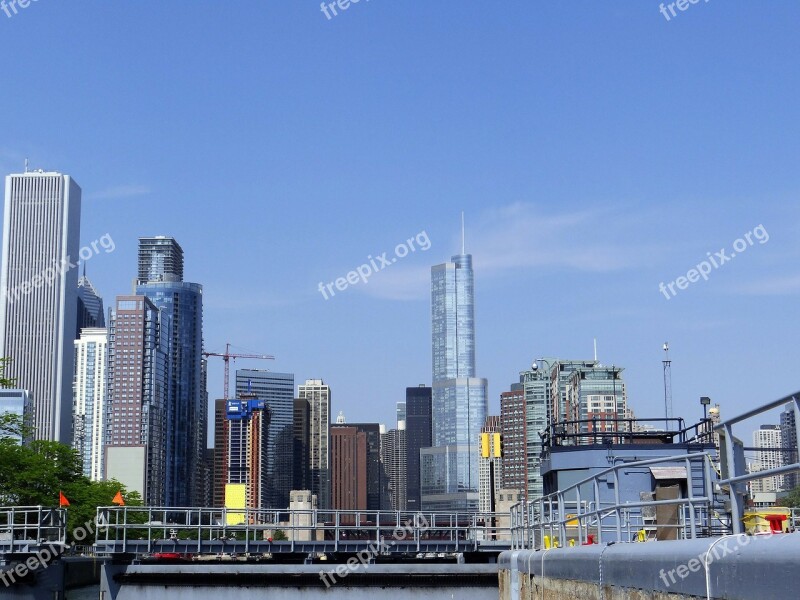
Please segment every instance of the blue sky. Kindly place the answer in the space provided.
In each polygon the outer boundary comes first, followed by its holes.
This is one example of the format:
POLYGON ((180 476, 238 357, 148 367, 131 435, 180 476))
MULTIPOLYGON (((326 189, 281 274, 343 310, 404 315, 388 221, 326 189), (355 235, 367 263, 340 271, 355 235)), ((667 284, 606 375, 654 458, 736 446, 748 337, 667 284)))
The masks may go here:
MULTIPOLYGON (((186 279, 205 284, 205 346, 218 352, 228 340, 241 350, 276 354, 275 363, 241 362, 237 364, 295 373, 297 382, 320 376, 333 386, 333 411, 354 420, 392 422, 406 386, 430 382, 429 268, 460 249, 460 212, 465 210, 467 247, 475 262, 478 372, 489 380, 492 413, 498 411, 498 397, 537 356, 590 358, 595 337, 602 362, 625 367, 631 404, 640 416, 662 415, 662 342, 671 342, 675 412, 697 418, 701 394, 721 403, 726 416, 800 389, 797 373, 800 258, 798 67, 800 5, 786 1, 762 3, 710 0, 666 20, 653 0, 494 3, 363 0, 328 21, 315 0, 208 2, 96 2, 39 0, 10 18, 0 13, 4 109, 0 115, 0 166, 5 173, 20 171, 23 163, 73 174, 84 190, 82 242, 112 234, 117 250, 91 259, 87 272, 107 302, 128 291, 135 274, 137 236, 163 234, 176 237, 186 252, 186 279), (424 230, 432 244, 327 300, 316 289, 424 230), (761 224, 770 235, 668 300, 658 289, 761 224)), ((210 381, 212 397, 221 394, 222 364, 214 361, 210 381)))

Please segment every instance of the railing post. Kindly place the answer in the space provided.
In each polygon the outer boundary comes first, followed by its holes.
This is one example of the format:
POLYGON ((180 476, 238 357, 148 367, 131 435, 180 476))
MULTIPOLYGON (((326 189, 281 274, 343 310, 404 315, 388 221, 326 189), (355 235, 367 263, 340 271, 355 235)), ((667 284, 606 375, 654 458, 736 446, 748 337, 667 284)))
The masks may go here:
POLYGON ((688 501, 690 523, 691 539, 696 539, 697 535, 694 501, 693 502, 694 497, 693 490, 694 480, 691 468, 691 459, 686 458, 685 461, 687 476, 687 483, 688 501))
POLYGON ((622 511, 620 503, 619 478, 619 471, 616 467, 613 472, 614 476, 614 489, 615 507, 616 527, 617 537, 616 542, 622 542, 622 511))
MULTIPOLYGON (((742 521, 743 513, 740 504, 740 499, 735 489, 738 484, 730 483, 729 488, 731 504, 731 520, 732 532, 737 535, 742 533, 742 521)), ((734 440, 731 423, 725 423, 724 428, 726 439, 726 451, 728 467, 727 480, 738 475, 735 465, 735 455, 734 440)))
POLYGON ((593 481, 594 496, 595 514, 597 525, 597 540, 598 544, 603 544, 602 509, 600 499, 599 480, 595 477, 593 481))

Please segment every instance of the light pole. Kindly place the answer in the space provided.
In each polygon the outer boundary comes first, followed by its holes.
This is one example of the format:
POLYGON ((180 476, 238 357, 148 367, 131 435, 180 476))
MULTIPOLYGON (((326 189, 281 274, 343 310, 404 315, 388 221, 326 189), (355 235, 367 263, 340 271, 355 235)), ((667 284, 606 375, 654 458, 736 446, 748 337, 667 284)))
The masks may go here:
POLYGON ((710 424, 708 418, 708 407, 712 400, 708 397, 701 397, 700 402, 703 407, 704 414, 703 421, 703 426, 704 434, 703 438, 710 434, 711 429, 710 424))

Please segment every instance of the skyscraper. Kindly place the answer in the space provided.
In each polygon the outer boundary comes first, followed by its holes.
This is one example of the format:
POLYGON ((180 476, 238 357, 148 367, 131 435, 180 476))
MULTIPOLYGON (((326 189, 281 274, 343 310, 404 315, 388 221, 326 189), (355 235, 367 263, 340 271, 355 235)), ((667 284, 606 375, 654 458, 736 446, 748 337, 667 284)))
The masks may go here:
POLYGON ((102 299, 97 292, 86 275, 84 266, 84 273, 78 281, 78 295, 77 332, 76 339, 80 338, 80 333, 83 328, 105 328, 105 319, 102 299))
POLYGON ((115 309, 110 314, 107 374, 108 385, 106 418, 105 479, 116 478, 130 490, 138 491, 148 505, 161 506, 166 504, 167 440, 167 406, 170 395, 172 356, 171 344, 173 325, 170 315, 160 310, 145 296, 117 296, 115 309))
POLYGON ((450 262, 434 266, 431 270, 432 298, 432 449, 422 451, 422 507, 426 510, 478 510, 478 443, 480 431, 487 415, 487 380, 476 377, 475 346, 474 285, 471 255, 465 254, 463 248, 461 254, 453 256, 450 262))
POLYGON ((272 412, 268 405, 253 392, 237 393, 237 399, 228 399, 223 425, 227 459, 225 467, 225 484, 245 484, 245 507, 255 509, 275 508, 269 504, 275 495, 272 478, 273 473, 268 473, 268 466, 271 461, 269 436, 272 412))
POLYGON ((503 463, 502 448, 503 444, 500 417, 489 415, 481 429, 481 435, 479 469, 480 476, 479 497, 479 510, 484 513, 493 512, 502 487, 502 477, 503 463))
POLYGON ((207 410, 203 396, 202 337, 203 315, 202 285, 183 281, 183 250, 174 239, 162 236, 139 239, 139 260, 136 293, 145 296, 159 309, 170 315, 172 320, 171 345, 171 374, 170 391, 167 404, 167 440, 166 505, 171 506, 192 506, 201 503, 198 495, 203 486, 206 442, 207 410))
MULTIPOLYGON (((783 450, 783 464, 788 465, 798 462, 798 455, 796 417, 792 403, 786 405, 784 410, 780 415, 781 443, 783 450)), ((797 472, 789 473, 783 475, 784 481, 784 489, 790 491, 797 487, 799 479, 797 472)))
POLYGON ((215 507, 223 507, 225 504, 225 485, 227 482, 227 471, 228 457, 226 431, 226 403, 224 399, 216 399, 214 402, 214 441, 212 485, 212 505, 215 507))
POLYGON ((399 421, 397 429, 392 429, 382 435, 381 456, 383 468, 387 481, 387 485, 384 491, 385 496, 382 505, 383 510, 403 511, 407 510, 406 504, 407 492, 407 466, 406 462, 407 456, 405 421, 399 421))
POLYGON ((293 490, 310 490, 310 405, 307 399, 295 398, 293 402, 293 451, 294 461, 293 490))
POLYGON ((94 481, 102 480, 104 476, 105 423, 107 386, 106 371, 108 351, 108 334, 106 328, 86 328, 81 331, 81 338, 75 341, 75 358, 73 420, 73 447, 77 450, 83 461, 83 474, 94 481))
POLYGON ((138 267, 137 284, 160 282, 183 282, 184 256, 180 245, 172 238, 164 236, 139 238, 138 267))
POLYGON ((237 398, 252 394, 255 398, 264 401, 269 417, 263 436, 264 453, 261 459, 261 467, 265 494, 261 502, 262 508, 286 508, 289 504, 289 495, 293 487, 294 466, 293 461, 293 428, 294 374, 280 373, 256 369, 238 369, 236 373, 236 388, 237 398))
POLYGON ((381 475, 380 452, 381 446, 380 425, 376 423, 354 423, 349 425, 355 428, 360 432, 365 434, 367 446, 366 464, 367 472, 367 499, 366 510, 380 510, 381 506, 381 475))
MULTIPOLYGON (((759 429, 753 432, 754 447, 760 449, 755 454, 755 462, 751 464, 750 472, 763 471, 783 466, 782 434, 780 425, 767 425, 761 425, 759 429)), ((784 490, 784 475, 777 475, 751 482, 751 492, 775 492, 784 490)))
POLYGON ((501 393, 500 403, 501 407, 501 427, 504 449, 502 475, 503 488, 515 490, 524 497, 527 488, 526 423, 525 399, 523 386, 518 383, 512 385, 509 391, 501 393))
MULTIPOLYGON (((623 367, 607 367, 594 360, 583 361, 543 358, 535 361, 530 369, 520 372, 520 381, 525 404, 525 418, 527 497, 532 500, 542 495, 543 487, 540 468, 542 457, 542 440, 539 434, 544 432, 549 425, 563 423, 564 433, 585 433, 614 431, 625 426, 615 422, 614 418, 623 419, 627 412, 627 400, 625 384, 621 377, 623 367)), ((590 437, 576 438, 577 443, 591 441, 590 437)))
POLYGON ((354 426, 344 425, 333 425, 330 430, 331 450, 331 508, 335 510, 367 510, 367 479, 368 475, 367 462, 367 434, 354 426))
POLYGON ((81 189, 71 177, 57 172, 36 171, 6 176, 2 264, 0 271, 0 356, 12 358, 7 366, 5 376, 16 380, 16 385, 30 391, 34 406, 34 434, 36 438, 72 443, 72 383, 77 307, 78 255, 80 228, 81 189))
POLYGON ((432 446, 432 419, 431 415, 432 393, 432 387, 420 386, 406 388, 406 459, 407 473, 406 490, 407 494, 406 503, 408 511, 421 511, 420 470, 420 450, 432 446))
POLYGON ((330 422, 331 388, 320 379, 308 379, 306 383, 298 386, 298 398, 307 400, 309 404, 309 460, 310 490, 318 499, 318 505, 321 510, 327 510, 331 508, 330 467, 330 422))

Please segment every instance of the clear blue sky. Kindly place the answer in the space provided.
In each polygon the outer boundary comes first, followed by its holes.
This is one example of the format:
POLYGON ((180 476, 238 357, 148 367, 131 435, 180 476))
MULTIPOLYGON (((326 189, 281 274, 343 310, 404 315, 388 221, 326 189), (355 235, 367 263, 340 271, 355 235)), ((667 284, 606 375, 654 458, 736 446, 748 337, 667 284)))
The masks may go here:
MULTIPOLYGON (((219 352, 229 340, 240 349, 276 354, 275 363, 238 363, 295 373, 297 382, 318 376, 333 386, 333 415, 343 409, 349 420, 392 422, 406 386, 430 382, 429 268, 459 250, 460 211, 466 212, 467 249, 475 261, 478 372, 489 380, 492 413, 498 410, 498 397, 537 356, 590 358, 596 336, 601 361, 625 367, 631 404, 642 417, 662 413, 661 344, 672 343, 675 412, 697 418, 701 394, 713 397, 727 416, 800 389, 798 327, 800 235, 799 4, 792 2, 701 1, 667 22, 653 0, 562 2, 443 2, 364 0, 328 21, 315 0, 208 2, 96 2, 39 0, 9 19, 0 11, 4 110, 0 114, 0 166, 5 173, 20 171, 23 163, 73 174, 84 190, 82 242, 111 233, 117 250, 91 259, 87 271, 107 303, 129 290, 135 274, 137 236, 162 234, 176 237, 186 252, 186 279, 205 285, 205 347, 219 352), (317 288, 424 230, 432 244, 326 301, 317 288), (762 223, 769 236, 669 300, 657 289, 762 223)), ((212 362, 211 397, 221 395, 222 362, 212 362)))

